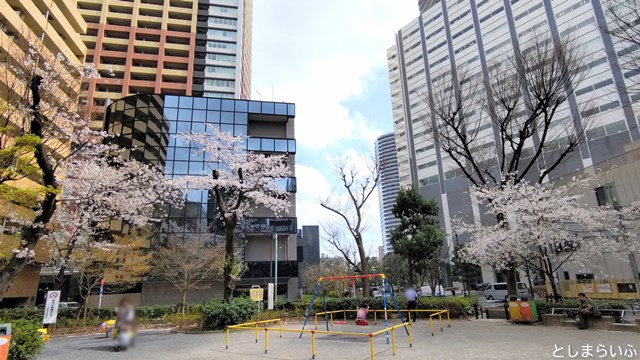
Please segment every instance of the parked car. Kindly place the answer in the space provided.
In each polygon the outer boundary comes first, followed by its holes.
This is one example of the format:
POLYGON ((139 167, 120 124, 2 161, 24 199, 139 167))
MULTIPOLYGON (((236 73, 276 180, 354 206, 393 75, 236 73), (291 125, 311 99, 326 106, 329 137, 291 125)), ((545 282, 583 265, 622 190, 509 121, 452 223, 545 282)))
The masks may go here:
MULTIPOLYGON (((491 283, 485 288, 484 293, 486 300, 508 300, 507 283, 505 282, 503 283, 491 283)), ((522 296, 526 296, 528 293, 528 289, 525 283, 519 282, 517 284, 517 291, 518 295, 522 296)))
POLYGON ((59 304, 59 308, 80 309, 80 304, 77 302, 60 302, 59 304))

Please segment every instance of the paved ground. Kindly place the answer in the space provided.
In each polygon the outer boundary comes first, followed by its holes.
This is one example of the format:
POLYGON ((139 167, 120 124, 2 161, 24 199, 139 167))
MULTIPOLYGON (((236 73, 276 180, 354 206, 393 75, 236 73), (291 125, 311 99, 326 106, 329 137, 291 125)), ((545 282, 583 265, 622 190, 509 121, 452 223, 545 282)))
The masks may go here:
MULTIPOLYGON (((513 325, 501 320, 475 320, 471 321, 454 321, 451 329, 445 327, 443 333, 437 332, 432 338, 427 322, 420 321, 413 326, 413 348, 409 348, 406 333, 401 329, 396 333, 397 347, 397 356, 392 356, 390 346, 383 335, 375 338, 375 359, 554 359, 553 353, 556 348, 563 348, 556 352, 556 358, 607 358, 611 358, 611 345, 616 353, 615 359, 623 357, 618 345, 628 352, 631 344, 637 355, 631 357, 640 359, 640 336, 636 333, 599 331, 595 330, 581 331, 572 328, 546 327, 539 325, 513 325), (582 355, 587 346, 592 346, 591 357, 582 355)), ((92 360, 115 359, 121 360, 136 359, 154 360, 239 359, 311 359, 310 335, 306 333, 301 340, 293 333, 288 333, 281 339, 274 333, 269 335, 269 354, 264 354, 263 330, 261 331, 259 344, 255 344, 255 332, 232 332, 229 350, 225 350, 225 333, 191 335, 162 332, 146 332, 138 335, 136 347, 126 352, 116 353, 112 351, 113 341, 96 335, 53 339, 48 343, 39 359, 48 360, 63 360, 85 359, 92 360)), ((317 335, 316 346, 316 359, 337 360, 341 359, 358 360, 370 359, 368 339, 364 338, 317 335)), ((363 328, 350 325, 335 325, 333 329, 344 331, 371 331, 380 327, 363 328)), ((296 323, 289 328, 299 328, 296 323)))

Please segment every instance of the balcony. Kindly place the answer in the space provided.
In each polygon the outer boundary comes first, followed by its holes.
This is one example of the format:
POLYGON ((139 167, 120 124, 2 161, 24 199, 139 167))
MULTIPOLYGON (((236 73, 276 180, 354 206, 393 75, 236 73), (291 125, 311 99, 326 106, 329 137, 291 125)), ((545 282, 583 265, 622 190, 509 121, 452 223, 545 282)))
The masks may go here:
MULTIPOLYGON (((260 262, 247 262, 246 264, 248 268, 242 277, 245 279, 266 278, 270 278, 274 277, 275 271, 275 262, 269 261, 264 261, 260 262)), ((298 261, 278 261, 278 278, 293 278, 298 277, 298 261)))
POLYGON ((297 218, 293 217, 278 218, 270 217, 247 217, 244 222, 244 232, 247 234, 297 234, 297 218))

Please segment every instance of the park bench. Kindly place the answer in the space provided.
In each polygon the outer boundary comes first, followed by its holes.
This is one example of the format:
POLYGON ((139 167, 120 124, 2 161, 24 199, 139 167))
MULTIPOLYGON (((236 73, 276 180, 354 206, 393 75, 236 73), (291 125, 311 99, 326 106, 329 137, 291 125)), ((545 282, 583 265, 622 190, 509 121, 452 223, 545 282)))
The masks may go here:
MULTIPOLYGON (((605 314, 615 314, 615 316, 609 315, 604 315, 599 318, 591 318, 588 322, 589 328, 595 329, 606 330, 623 331, 640 332, 640 319, 635 319, 635 323, 621 323, 617 321, 624 318, 626 310, 622 309, 607 309, 605 310, 600 310, 605 314)), ((574 319, 568 317, 567 312, 576 312, 578 308, 552 308, 551 314, 543 314, 542 318, 545 325, 554 326, 561 326, 578 327, 578 322, 574 319)))

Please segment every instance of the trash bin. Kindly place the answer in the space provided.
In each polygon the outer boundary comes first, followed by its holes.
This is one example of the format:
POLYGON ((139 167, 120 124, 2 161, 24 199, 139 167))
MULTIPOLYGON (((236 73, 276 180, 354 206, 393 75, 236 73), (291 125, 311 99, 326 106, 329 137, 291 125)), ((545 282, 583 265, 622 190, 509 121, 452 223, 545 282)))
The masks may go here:
POLYGON ((518 322, 527 323, 536 322, 538 319, 537 309, 536 307, 535 300, 524 297, 519 298, 517 297, 511 297, 508 302, 509 313, 510 317, 513 322, 518 322))

